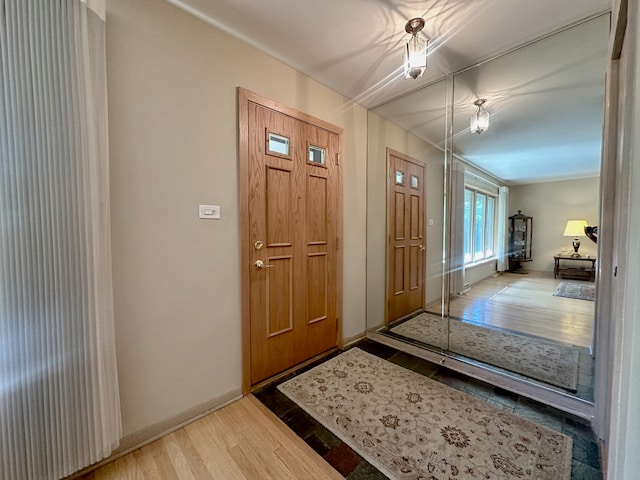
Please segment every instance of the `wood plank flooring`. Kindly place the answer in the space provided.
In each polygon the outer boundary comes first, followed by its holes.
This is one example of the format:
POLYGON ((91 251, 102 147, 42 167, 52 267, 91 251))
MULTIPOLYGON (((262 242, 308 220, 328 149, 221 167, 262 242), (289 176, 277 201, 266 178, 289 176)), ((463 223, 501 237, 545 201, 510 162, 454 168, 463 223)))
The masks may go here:
POLYGON ((304 479, 335 480, 344 478, 253 396, 249 395, 238 401, 125 456, 83 476, 81 480, 249 480, 255 479, 292 480, 304 479))
POLYGON ((471 290, 463 295, 452 298, 450 305, 450 315, 473 323, 489 325, 579 346, 590 347, 592 342, 594 323, 594 302, 553 296, 553 293, 560 282, 572 280, 553 279, 553 275, 545 272, 530 272, 526 274, 504 273, 494 278, 488 278, 472 286, 471 290))

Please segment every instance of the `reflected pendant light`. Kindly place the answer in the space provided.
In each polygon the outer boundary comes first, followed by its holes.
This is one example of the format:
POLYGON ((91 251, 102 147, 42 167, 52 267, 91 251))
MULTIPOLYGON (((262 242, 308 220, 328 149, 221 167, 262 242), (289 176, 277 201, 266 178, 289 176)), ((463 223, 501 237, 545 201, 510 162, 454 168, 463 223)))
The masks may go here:
POLYGON ((487 99, 477 99, 473 104, 477 106, 477 110, 470 118, 470 128, 471 132, 475 133, 480 134, 489 128, 489 122, 490 114, 483 106, 487 99))
POLYGON ((422 76, 427 66, 427 55, 428 41, 418 36, 419 32, 423 29, 425 22, 423 18, 413 18, 406 23, 405 27, 405 31, 413 36, 407 43, 405 49, 404 67, 405 71, 405 78, 411 78, 415 79, 422 76))

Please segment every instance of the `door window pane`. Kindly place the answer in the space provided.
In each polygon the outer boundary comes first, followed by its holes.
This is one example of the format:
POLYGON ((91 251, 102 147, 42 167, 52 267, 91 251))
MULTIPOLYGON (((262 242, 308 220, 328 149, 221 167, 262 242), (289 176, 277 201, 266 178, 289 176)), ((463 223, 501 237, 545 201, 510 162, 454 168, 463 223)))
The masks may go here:
POLYGON ((272 133, 268 133, 268 148, 269 152, 275 153, 280 155, 289 156, 289 152, 290 142, 289 138, 279 135, 272 133))
POLYGON ((411 175, 411 188, 418 189, 419 189, 419 177, 415 176, 416 175, 411 175))
POLYGON ((309 146, 309 162, 321 165, 325 165, 326 160, 325 159, 325 149, 320 147, 313 146, 309 146))
POLYGON ((395 179, 396 184, 400 185, 404 185, 404 172, 399 170, 396 170, 396 181, 395 179))

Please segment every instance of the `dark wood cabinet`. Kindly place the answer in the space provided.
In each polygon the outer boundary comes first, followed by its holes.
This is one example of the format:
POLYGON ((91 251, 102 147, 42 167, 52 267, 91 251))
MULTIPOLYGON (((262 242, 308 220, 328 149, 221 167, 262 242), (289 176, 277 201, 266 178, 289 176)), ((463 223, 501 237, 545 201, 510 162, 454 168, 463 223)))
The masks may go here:
POLYGON ((509 271, 514 272, 522 272, 522 263, 532 261, 532 239, 533 217, 522 214, 521 210, 518 210, 518 213, 509 217, 510 222, 509 227, 509 271))

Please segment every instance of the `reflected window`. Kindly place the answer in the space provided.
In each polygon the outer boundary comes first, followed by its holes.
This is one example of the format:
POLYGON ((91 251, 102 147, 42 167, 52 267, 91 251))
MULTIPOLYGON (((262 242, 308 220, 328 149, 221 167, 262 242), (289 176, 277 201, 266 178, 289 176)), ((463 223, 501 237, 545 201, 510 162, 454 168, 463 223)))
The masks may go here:
POLYGON ((490 259, 495 257, 495 240, 496 218, 495 214, 497 198, 493 195, 466 187, 464 193, 464 214, 463 218, 464 238, 464 263, 468 264, 490 259))

